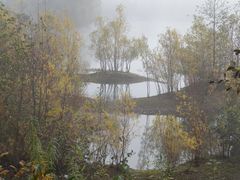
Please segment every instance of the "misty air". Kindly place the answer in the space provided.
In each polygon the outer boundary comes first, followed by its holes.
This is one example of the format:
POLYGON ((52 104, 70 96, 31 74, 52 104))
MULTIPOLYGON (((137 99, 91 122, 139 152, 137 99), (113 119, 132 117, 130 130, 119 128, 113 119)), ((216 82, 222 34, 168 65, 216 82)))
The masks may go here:
POLYGON ((240 0, 59 0, 0 0, 0 180, 137 180, 240 180, 240 175, 240 21, 240 0))

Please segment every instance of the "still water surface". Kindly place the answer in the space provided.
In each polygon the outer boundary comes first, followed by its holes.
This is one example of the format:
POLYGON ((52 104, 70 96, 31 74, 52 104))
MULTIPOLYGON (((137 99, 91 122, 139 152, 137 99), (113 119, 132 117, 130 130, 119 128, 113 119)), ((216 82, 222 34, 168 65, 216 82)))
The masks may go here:
MULTIPOLYGON (((147 87, 147 82, 141 82, 143 83, 138 83, 127 85, 111 85, 109 84, 103 85, 92 83, 88 83, 85 89, 85 94, 86 92, 87 97, 96 97, 99 93, 99 92, 102 88, 107 93, 104 95, 109 96, 114 96, 114 93, 117 93, 118 95, 122 94, 120 93, 129 92, 132 98, 138 98, 147 97, 148 92, 147 87)), ((158 94, 156 87, 156 84, 153 82, 149 82, 149 94, 150 96, 154 96, 158 94)))
MULTIPOLYGON (((88 97, 95 97, 100 93, 98 92, 102 91, 106 94, 103 95, 110 97, 108 98, 114 99, 114 97, 118 97, 120 94, 125 92, 129 92, 132 97, 135 98, 147 97, 147 82, 141 82, 143 83, 139 83, 127 85, 103 85, 92 83, 88 83, 85 89, 85 92, 88 97)), ((142 147, 142 140, 144 137, 144 133, 147 127, 151 125, 153 120, 156 117, 154 116, 140 115, 139 113, 136 120, 133 120, 134 126, 130 144, 129 145, 128 152, 131 152, 133 149, 133 155, 128 159, 128 163, 130 167, 136 169, 138 168, 139 154, 140 151, 142 147)), ((156 87, 154 82, 149 82, 149 94, 150 96, 154 96, 158 94, 156 87)))

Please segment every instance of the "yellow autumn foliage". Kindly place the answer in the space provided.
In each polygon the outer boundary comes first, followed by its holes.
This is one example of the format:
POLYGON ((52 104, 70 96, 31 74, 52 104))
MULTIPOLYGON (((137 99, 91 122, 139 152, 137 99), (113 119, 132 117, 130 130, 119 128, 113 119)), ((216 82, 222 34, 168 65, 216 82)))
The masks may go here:
POLYGON ((151 131, 151 138, 153 142, 156 149, 159 149, 157 148, 161 143, 162 154, 163 152, 164 157, 169 165, 173 165, 177 163, 181 157, 182 153, 194 150, 197 148, 197 142, 195 138, 196 137, 193 137, 185 130, 184 129, 180 119, 175 117, 176 116, 157 116, 153 123, 151 131))

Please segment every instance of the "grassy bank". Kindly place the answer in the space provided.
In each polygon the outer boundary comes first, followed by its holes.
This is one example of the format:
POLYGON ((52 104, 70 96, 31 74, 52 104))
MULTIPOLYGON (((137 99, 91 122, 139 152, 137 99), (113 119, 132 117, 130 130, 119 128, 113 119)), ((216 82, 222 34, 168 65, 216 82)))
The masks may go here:
POLYGON ((127 84, 138 83, 142 82, 147 81, 147 78, 136 74, 125 72, 104 71, 99 71, 101 72, 98 72, 90 74, 82 74, 80 75, 81 79, 85 82, 97 83, 100 84, 127 84))
POLYGON ((132 174, 133 179, 140 180, 160 180, 165 179, 186 180, 239 180, 240 178, 240 165, 238 160, 236 159, 230 159, 224 160, 214 159, 212 160, 206 161, 202 161, 200 165, 197 167, 192 163, 187 163, 183 165, 176 167, 167 177, 166 172, 165 172, 158 170, 143 170, 133 171, 132 174))

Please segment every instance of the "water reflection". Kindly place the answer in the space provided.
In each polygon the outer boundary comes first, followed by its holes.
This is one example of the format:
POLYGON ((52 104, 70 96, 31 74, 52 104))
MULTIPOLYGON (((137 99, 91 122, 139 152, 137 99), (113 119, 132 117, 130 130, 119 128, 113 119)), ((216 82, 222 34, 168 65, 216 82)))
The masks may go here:
MULTIPOLYGON (((131 84, 120 84, 122 85, 114 84, 102 84, 88 83, 85 90, 87 97, 94 97, 101 96, 104 102, 110 102, 120 98, 122 94, 127 94, 134 98, 141 98, 145 97, 158 95, 159 91, 157 87, 155 82, 148 81, 150 82, 146 82, 131 84)), ((133 155, 128 159, 128 163, 131 168, 138 169, 146 168, 149 169, 153 168, 153 163, 149 162, 143 162, 147 160, 150 161, 152 160, 147 158, 148 154, 147 147, 149 146, 148 141, 146 134, 151 126, 155 116, 138 115, 136 120, 132 121, 131 124, 133 128, 128 148, 127 152, 133 151, 133 155)), ((162 93, 166 92, 166 89, 164 85, 162 85, 162 93)))
MULTIPOLYGON (((142 167, 142 154, 145 153, 146 153, 146 154, 143 155, 147 155, 146 147, 147 146, 147 142, 145 138, 146 136, 145 135, 152 123, 155 118, 155 116, 139 115, 135 126, 133 131, 134 135, 134 136, 132 140, 129 145, 129 151, 133 150, 134 154, 129 158, 129 166, 132 168, 137 169, 141 169, 142 167)), ((152 163, 149 163, 148 169, 149 168, 153 167, 151 166, 149 165, 152 163)))
MULTIPOLYGON (((113 100, 118 98, 122 93, 129 93, 130 96, 134 98, 141 98, 145 97, 158 95, 159 93, 156 87, 156 84, 157 83, 149 81, 151 82, 146 82, 131 84, 123 84, 119 85, 115 84, 103 84, 87 83, 85 91, 87 96, 90 97, 94 97, 99 94, 100 90, 103 94, 102 95, 108 99, 109 99, 113 100)), ((160 92, 165 93, 166 91, 166 89, 164 85, 162 85, 162 91, 160 92)))

